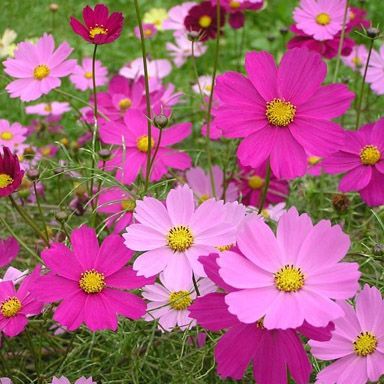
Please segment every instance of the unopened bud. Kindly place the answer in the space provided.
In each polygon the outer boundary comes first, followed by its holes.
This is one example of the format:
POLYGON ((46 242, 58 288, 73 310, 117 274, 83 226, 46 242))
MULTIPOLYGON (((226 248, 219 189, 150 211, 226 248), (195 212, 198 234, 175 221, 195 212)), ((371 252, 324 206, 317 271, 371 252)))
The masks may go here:
POLYGON ((286 35, 289 31, 290 30, 286 27, 281 27, 279 31, 281 35, 286 35))
POLYGON ((29 169, 27 172, 27 176, 31 181, 35 181, 39 179, 40 174, 39 170, 35 169, 29 169))
POLYGON ((273 35, 268 35, 267 38, 268 41, 271 42, 275 41, 276 39, 277 38, 273 35))
POLYGON ((376 243, 373 247, 372 251, 373 255, 378 256, 382 256, 384 253, 384 244, 378 243, 376 243))
POLYGON ((165 115, 161 113, 160 115, 156 115, 153 119, 154 126, 160 129, 161 129, 165 128, 168 124, 169 120, 168 119, 165 115))
POLYGON ((188 40, 192 41, 194 42, 199 41, 200 36, 199 32, 195 31, 192 31, 188 32, 187 36, 188 40))
POLYGON ((61 223, 67 220, 68 216, 67 212, 63 211, 59 211, 55 213, 56 220, 60 222, 61 223))
POLYGON ((56 3, 51 3, 49 6, 49 10, 52 12, 57 12, 59 8, 59 5, 56 3))
POLYGON ((65 172, 65 168, 61 167, 56 167, 58 168, 55 168, 53 172, 57 175, 61 174, 65 172))
POLYGON ((111 155, 111 151, 107 149, 103 149, 98 152, 99 157, 104 161, 106 161, 110 159, 111 155))
POLYGON ((367 36, 372 39, 374 39, 378 37, 380 33, 380 30, 377 28, 373 27, 366 29, 367 36))
POLYGON ((332 198, 332 202, 333 206, 336 211, 341 213, 347 211, 347 210, 350 205, 350 201, 347 195, 340 193, 339 194, 335 194, 332 198))

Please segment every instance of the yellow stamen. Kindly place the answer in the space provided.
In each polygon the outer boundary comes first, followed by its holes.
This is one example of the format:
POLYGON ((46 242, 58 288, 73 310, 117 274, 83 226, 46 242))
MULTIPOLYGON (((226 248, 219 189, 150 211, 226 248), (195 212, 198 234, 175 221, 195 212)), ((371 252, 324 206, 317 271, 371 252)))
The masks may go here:
POLYGON ((279 270, 279 271, 274 274, 274 282, 277 289, 284 292, 297 292, 303 287, 305 279, 304 280, 304 275, 300 268, 296 267, 292 265, 286 265, 279 270))
POLYGON ((231 249, 234 245, 235 244, 230 244, 222 246, 217 246, 216 249, 217 249, 221 252, 227 251, 231 249))
POLYGON ((271 125, 280 127, 284 127, 288 125, 293 122, 296 112, 296 107, 289 102, 285 101, 281 99, 276 98, 271 101, 267 102, 266 109, 266 116, 268 120, 271 125))
POLYGON ((377 337, 370 332, 361 332, 354 342, 353 343, 354 350, 357 356, 365 357, 372 354, 376 351, 378 343, 378 341, 377 337))
POLYGON ((44 110, 49 113, 53 112, 52 111, 52 107, 50 103, 48 103, 44 106, 44 110))
POLYGON ((0 188, 5 188, 12 184, 14 180, 13 179, 10 175, 2 173, 0 173, 0 188))
POLYGON ((150 29, 144 29, 143 31, 145 36, 147 36, 148 37, 152 35, 152 30, 150 29))
POLYGON ((126 199, 121 201, 121 206, 123 210, 131 212, 134 211, 134 210, 136 206, 136 201, 133 199, 126 199))
POLYGON ((16 316, 21 309, 22 307, 21 301, 16 297, 15 296, 7 299, 1 304, 0 309, 1 314, 6 318, 8 318, 16 316))
POLYGON ((172 292, 170 293, 169 300, 169 304, 172 309, 177 310, 183 310, 187 309, 190 304, 192 303, 192 299, 188 291, 182 290, 183 291, 172 292))
POLYGON ((87 79, 92 79, 93 75, 93 73, 88 71, 86 73, 85 71, 84 77, 87 79))
POLYGON ((5 131, 0 134, 0 138, 3 140, 7 140, 7 141, 12 139, 14 136, 12 132, 8 131, 5 131))
POLYGON ((191 247, 193 243, 194 239, 193 235, 189 227, 183 226, 175 226, 170 229, 167 235, 167 243, 168 247, 172 249, 175 252, 183 252, 191 247))
POLYGON ((204 15, 200 17, 198 22, 201 28, 208 28, 212 23, 212 19, 211 17, 207 15, 204 15))
POLYGON ((121 111, 125 111, 131 107, 132 106, 132 102, 130 98, 124 98, 120 100, 118 104, 121 111))
POLYGON ((202 194, 204 195, 201 195, 198 201, 199 205, 201 204, 210 198, 211 197, 207 194, 202 194))
POLYGON ((51 148, 50 146, 46 146, 41 149, 41 154, 44 156, 49 156, 51 153, 51 148))
MULTIPOLYGON (((147 153, 149 149, 149 143, 148 136, 144 135, 145 136, 141 136, 137 141, 137 147, 139 151, 147 153)), ((155 143, 153 138, 151 138, 151 150, 153 150, 155 143)))
POLYGON ((315 156, 311 156, 309 157, 308 158, 308 164, 312 166, 316 165, 317 164, 322 160, 321 157, 315 156))
POLYGON ((240 2, 235 0, 231 0, 229 6, 230 4, 230 8, 233 9, 238 9, 241 5, 241 3, 240 2))
POLYGON ((85 271, 81 275, 81 277, 79 281, 79 285, 82 290, 86 293, 91 294, 99 293, 104 289, 105 285, 105 275, 93 269, 85 271))
POLYGON ((362 164, 367 165, 375 165, 381 158, 381 153, 377 147, 373 145, 367 145, 363 147, 363 148, 360 152, 360 159, 362 164))
POLYGON ((352 63, 357 67, 361 67, 362 65, 362 60, 357 56, 356 56, 352 58, 352 63))
POLYGON ((33 76, 34 78, 35 79, 40 81, 50 75, 50 70, 48 66, 43 64, 44 65, 39 65, 34 68, 33 76))
POLYGON ((256 190, 262 188, 264 184, 264 179, 259 176, 255 175, 254 175, 250 177, 249 177, 248 181, 248 185, 251 189, 256 190))
POLYGON ((104 35, 108 33, 108 29, 103 26, 99 26, 96 24, 97 25, 89 30, 89 35, 91 39, 94 39, 96 35, 104 35))
POLYGON ((320 25, 325 26, 331 23, 331 18, 329 14, 325 13, 321 13, 317 15, 315 21, 316 19, 316 23, 320 25))

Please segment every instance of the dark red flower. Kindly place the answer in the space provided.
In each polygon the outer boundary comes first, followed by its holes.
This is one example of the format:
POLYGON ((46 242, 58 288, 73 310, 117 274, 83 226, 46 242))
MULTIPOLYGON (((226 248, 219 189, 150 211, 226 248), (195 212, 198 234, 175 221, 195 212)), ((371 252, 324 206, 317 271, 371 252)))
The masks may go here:
POLYGON ((97 4, 93 10, 90 6, 86 6, 83 10, 83 15, 84 25, 80 21, 73 17, 70 18, 70 24, 74 32, 82 37, 87 41, 94 44, 106 44, 115 41, 120 35, 122 31, 124 18, 121 12, 114 12, 109 17, 109 9, 103 4, 97 4))
POLYGON ((8 196, 18 189, 22 181, 24 175, 24 171, 20 170, 20 165, 18 157, 12 153, 8 147, 3 147, 3 155, 0 151, 0 197, 8 196))
POLYGON ((366 19, 367 12, 363 9, 356 7, 350 7, 349 17, 350 17, 349 21, 346 27, 346 31, 349 32, 354 29, 362 29, 363 26, 366 29, 370 27, 371 23, 366 19))
POLYGON ((220 7, 220 22, 218 28, 217 11, 216 6, 212 5, 210 1, 203 1, 203 2, 192 7, 189 12, 184 21, 184 25, 188 31, 194 31, 199 32, 200 41, 205 41, 209 39, 214 39, 216 36, 218 31, 224 26, 225 22, 225 11, 223 7, 220 7))

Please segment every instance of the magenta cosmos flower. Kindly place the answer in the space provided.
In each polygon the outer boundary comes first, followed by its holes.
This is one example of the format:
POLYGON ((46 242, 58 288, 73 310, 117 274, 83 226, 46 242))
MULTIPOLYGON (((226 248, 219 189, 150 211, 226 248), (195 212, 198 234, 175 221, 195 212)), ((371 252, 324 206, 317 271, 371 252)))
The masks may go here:
POLYGON ((20 97, 21 101, 30 101, 35 100, 43 95, 48 94, 51 90, 60 86, 61 82, 60 78, 70 75, 73 69, 76 64, 76 60, 66 60, 72 51, 72 49, 67 42, 61 43, 56 51, 53 36, 45 33, 35 44, 28 42, 21 42, 17 47, 14 54, 14 58, 7 59, 4 63, 5 73, 17 79, 8 84, 6 89, 12 98, 20 97))
POLYGON ((376 206, 384 204, 384 192, 383 188, 384 182, 384 117, 374 124, 370 124, 363 127, 358 131, 354 132, 346 132, 346 137, 345 144, 340 150, 323 161, 323 166, 326 172, 334 174, 341 173, 346 173, 339 183, 339 190, 343 192, 356 191, 360 194, 362 199, 370 206, 376 206))
POLYGON ((211 199, 204 202, 196 209, 192 190, 186 185, 171 190, 168 194, 165 205, 161 202, 151 197, 146 197, 141 201, 137 201, 134 217, 138 223, 130 225, 123 236, 127 247, 136 251, 146 251, 134 261, 134 268, 139 274, 148 277, 164 271, 165 280, 184 283, 192 281, 192 272, 197 276, 205 276, 202 266, 198 261, 198 257, 213 252, 215 246, 223 246, 235 242, 235 235, 236 229, 234 224, 225 222, 226 212, 222 201, 211 199))
POLYGON ((92 9, 89 5, 82 9, 84 25, 80 21, 73 17, 70 18, 70 24, 74 32, 79 35, 85 40, 91 43, 100 45, 103 44, 111 43, 120 37, 122 31, 124 20, 122 13, 118 12, 114 12, 109 16, 109 9, 103 4, 98 4, 92 9))
MULTIPOLYGON (((92 58, 83 58, 81 65, 76 65, 70 77, 70 80, 75 87, 76 88, 82 91, 89 89, 93 89, 93 82, 92 75, 93 77, 92 64, 92 58)), ((97 60, 95 62, 95 75, 96 87, 98 87, 106 84, 108 80, 108 73, 107 68, 102 65, 101 61, 97 60)))
MULTIPOLYGON (((83 376, 75 381, 74 384, 98 384, 94 381, 93 381, 92 377, 86 378, 83 376)), ((61 378, 53 377, 51 384, 71 384, 69 380, 65 377, 63 376, 59 377, 61 378)))
POLYGON ((297 384, 307 384, 312 368, 305 350, 299 337, 298 332, 309 338, 322 341, 330 340, 332 325, 328 325, 327 328, 315 328, 306 323, 296 330, 291 329, 285 330, 267 330, 263 325, 263 320, 256 321, 250 324, 241 323, 234 315, 229 312, 225 300, 225 294, 236 291, 221 279, 218 272, 218 266, 216 262, 218 255, 212 254, 207 257, 199 258, 209 278, 217 284, 224 292, 210 294, 197 298, 193 304, 189 307, 190 317, 196 319, 198 324, 207 329, 216 332, 226 328, 225 333, 218 342, 215 349, 215 356, 218 374, 223 378, 230 377, 237 380, 242 378, 249 364, 253 363, 253 372, 255 380, 258 384, 286 384, 288 379, 287 375, 288 371, 297 384))
POLYGON ((108 228, 114 226, 113 233, 119 233, 125 229, 132 221, 133 214, 136 204, 135 200, 129 192, 119 187, 112 187, 107 189, 102 190, 99 195, 97 211, 103 213, 108 214, 107 223, 108 228))
POLYGON ((24 171, 20 170, 20 163, 18 158, 16 154, 12 154, 8 147, 3 147, 3 153, 0 152, 0 197, 8 196, 18 189, 22 181, 24 175, 24 171))
POLYGON ((28 129, 22 126, 20 123, 16 122, 11 124, 6 119, 0 119, 0 147, 4 146, 8 147, 11 151, 15 151, 18 145, 22 143, 26 140, 26 136, 28 131, 28 129))
MULTIPOLYGON (((142 24, 143 30, 144 39, 150 39, 154 37, 157 33, 157 29, 155 25, 154 24, 146 23, 147 24, 142 24)), ((134 33, 136 38, 141 39, 140 30, 139 26, 136 26, 134 29, 134 33)))
POLYGON ((41 103, 33 105, 27 106, 25 110, 27 114, 34 114, 42 116, 56 116, 54 117, 60 116, 65 113, 71 110, 71 108, 68 102, 50 102, 48 103, 41 103))
POLYGON ((38 279, 34 288, 34 293, 37 298, 45 302, 52 302, 61 301, 53 316, 54 320, 71 330, 75 330, 83 323, 93 331, 105 329, 117 330, 117 314, 132 319, 138 319, 144 315, 146 307, 144 301, 135 295, 124 290, 139 288, 146 284, 151 284, 152 280, 137 276, 130 266, 126 266, 133 253, 124 246, 122 237, 114 234, 107 236, 99 248, 95 230, 86 226, 83 226, 72 231, 71 238, 72 250, 60 243, 53 244, 50 248, 43 251, 42 258, 50 272, 38 279))
MULTIPOLYGON (((189 281, 178 281, 174 279, 166 280, 162 273, 159 277, 161 284, 157 283, 153 285, 144 286, 142 296, 148 300, 147 311, 145 318, 146 321, 152 321, 157 319, 159 324, 159 328, 164 331, 170 331, 178 326, 183 331, 196 325, 196 321, 189 317, 189 313, 188 307, 193 303, 197 296, 192 279, 189 281)), ((208 278, 202 278, 196 282, 201 296, 216 291, 217 287, 208 278)))
POLYGON ((5 239, 0 239, 0 267, 3 267, 9 264, 15 259, 19 252, 20 248, 18 241, 12 236, 9 237, 5 239))
POLYGON ((293 15, 297 27, 302 30, 307 34, 313 36, 315 39, 320 41, 332 39, 336 34, 342 30, 344 15, 346 4, 346 0, 301 0, 299 6, 294 10, 293 15))
POLYGON ((317 376, 317 384, 364 384, 368 382, 379 382, 380 377, 384 374, 384 303, 380 291, 375 287, 365 285, 363 289, 356 297, 356 305, 355 309, 349 304, 345 302, 339 302, 345 313, 343 318, 335 320, 335 329, 332 335, 332 339, 326 342, 310 341, 312 355, 322 360, 335 360, 337 361, 322 370, 317 376))
POLYGON ((177 150, 167 147, 181 141, 191 134, 191 123, 180 123, 163 130, 160 143, 160 131, 157 127, 152 127, 152 135, 150 143, 147 135, 148 131, 148 125, 147 120, 143 112, 136 110, 128 110, 124 116, 124 123, 113 121, 107 122, 100 127, 100 137, 104 143, 120 146, 113 151, 113 158, 106 162, 105 170, 113 170, 117 168, 116 178, 125 184, 132 184, 140 172, 145 178, 147 161, 147 154, 150 144, 152 156, 159 142, 159 148, 152 168, 150 180, 154 181, 158 180, 167 173, 169 168, 173 168, 181 170, 188 169, 191 165, 191 159, 189 155, 177 150))
POLYGON ((340 226, 332 226, 329 221, 323 220, 314 226, 307 214, 299 215, 296 208, 292 208, 279 219, 276 238, 269 226, 259 218, 254 216, 249 218, 237 232, 237 245, 246 258, 234 252, 226 252, 219 257, 220 274, 226 283, 238 289, 238 291, 228 294, 225 299, 231 313, 236 315, 241 322, 253 323, 263 318, 266 329, 284 329, 300 327, 304 321, 316 327, 323 327, 333 320, 343 316, 342 308, 332 300, 352 298, 358 289, 358 281, 360 274, 357 263, 340 262, 348 250, 350 243, 348 236, 343 233, 340 226))
POLYGON ((237 154, 242 165, 257 168, 269 158, 273 174, 278 178, 292 178, 305 175, 307 165, 306 151, 319 156, 332 153, 340 147, 344 139, 344 133, 341 126, 329 120, 343 114, 348 108, 354 96, 343 83, 320 86, 326 75, 327 68, 319 54, 303 49, 296 48, 285 52, 279 67, 275 65, 272 55, 266 52, 251 52, 246 55, 245 66, 248 77, 235 72, 228 72, 218 77, 215 93, 219 100, 219 105, 216 111, 215 123, 223 129, 224 136, 233 138, 246 137, 239 146, 237 154))
POLYGON ((27 317, 31 315, 36 315, 40 313, 44 304, 36 300, 33 295, 33 287, 40 272, 40 268, 37 267, 30 276, 26 277, 22 282, 18 290, 16 291, 13 281, 4 281, 0 282, 0 329, 6 336, 13 337, 21 333, 25 328, 28 322, 27 317))

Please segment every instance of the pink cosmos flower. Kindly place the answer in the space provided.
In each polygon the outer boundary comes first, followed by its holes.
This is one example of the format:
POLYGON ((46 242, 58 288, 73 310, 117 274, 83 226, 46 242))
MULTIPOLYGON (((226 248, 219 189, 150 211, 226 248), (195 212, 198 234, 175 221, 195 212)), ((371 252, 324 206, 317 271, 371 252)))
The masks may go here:
MULTIPOLYGON (((71 384, 69 380, 65 377, 63 376, 59 377, 61 378, 53 377, 51 384, 71 384)), ((81 377, 74 382, 74 384, 97 384, 96 382, 92 380, 92 377, 87 378, 83 377, 81 377)))
POLYGON ((363 289, 356 297, 356 304, 355 309, 348 303, 340 301, 339 305, 344 309, 345 317, 335 320, 335 328, 331 340, 324 342, 310 341, 311 351, 316 358, 323 360, 337 360, 332 364, 326 367, 318 374, 316 384, 364 384, 368 382, 376 383, 384 373, 384 303, 380 291, 375 287, 365 285, 363 289))
POLYGON ((67 112, 71 110, 71 108, 68 102, 51 102, 47 103, 43 103, 32 105, 26 107, 25 110, 27 114, 34 114, 42 116, 60 116, 66 112, 67 112))
POLYGON ((0 277, 0 282, 3 281, 11 281, 15 285, 19 283, 25 279, 26 278, 29 271, 27 270, 21 271, 13 267, 8 267, 2 279, 0 277))
POLYGON ((152 280, 137 276, 130 266, 125 266, 134 254, 124 246, 122 237, 114 234, 107 236, 99 248, 95 230, 86 226, 83 226, 72 231, 71 238, 72 250, 60 243, 54 243, 49 249, 45 249, 42 253, 42 258, 50 272, 37 280, 34 289, 34 293, 37 298, 45 302, 52 302, 61 301, 52 318, 71 331, 77 329, 83 322, 92 331, 107 329, 116 330, 118 325, 117 320, 117 314, 133 319, 138 319, 145 314, 145 303, 137 296, 124 290, 139 288, 146 284, 151 284, 152 280))
POLYGON ((181 4, 173 7, 168 11, 168 17, 163 23, 163 30, 171 30, 175 31, 175 34, 178 35, 184 34, 187 32, 184 25, 184 19, 188 14, 190 9, 196 5, 196 2, 185 2, 181 4))
POLYGON ((339 190, 343 192, 356 191, 360 194, 362 199, 370 206, 378 206, 384 204, 384 191, 382 187, 384 182, 384 118, 382 118, 374 124, 369 124, 354 132, 346 132, 346 138, 344 146, 339 151, 328 157, 323 162, 323 166, 326 172, 333 174, 345 173, 339 184, 339 190))
POLYGON ((324 173, 323 166, 323 158, 316 156, 309 155, 307 159, 308 163, 308 167, 307 172, 308 174, 314 176, 318 176, 324 173))
MULTIPOLYGON (((150 39, 154 37, 157 33, 157 29, 155 25, 154 24, 146 23, 147 24, 142 24, 144 37, 146 39, 150 39)), ((139 26, 136 26, 134 29, 134 33, 137 38, 139 39, 141 38, 139 26)))
POLYGON ((22 143, 24 143, 26 139, 26 135, 28 130, 19 123, 17 122, 10 124, 6 119, 0 119, 0 146, 7 146, 11 151, 15 151, 16 147, 22 143))
POLYGON ((273 174, 278 178, 288 179, 305 175, 307 165, 306 151, 320 156, 334 152, 344 143, 344 133, 341 126, 329 120, 343 114, 348 108, 354 96, 343 83, 320 86, 326 75, 326 66, 319 54, 303 49, 294 48, 285 53, 279 67, 275 65, 272 55, 266 52, 252 52, 247 54, 245 64, 248 77, 235 72, 229 72, 217 77, 215 93, 219 100, 214 122, 223 129, 224 136, 233 138, 245 137, 238 149, 237 155, 242 165, 257 168, 269 158, 273 174))
POLYGON ((134 215, 138 224, 132 224, 127 227, 127 231, 123 236, 127 247, 136 251, 146 251, 134 261, 134 269, 138 271, 138 275, 147 277, 155 275, 163 271, 166 281, 172 281, 176 284, 190 282, 192 278, 192 271, 197 276, 205 276, 202 266, 198 261, 198 257, 213 252, 216 246, 223 246, 235 242, 235 236, 236 228, 232 223, 224 222, 226 215, 223 202, 209 199, 196 208, 192 191, 188 186, 184 185, 171 190, 168 194, 165 206, 159 201, 151 197, 145 197, 143 201, 138 201, 134 215))
POLYGON ((37 315, 42 311, 43 304, 35 299, 33 295, 33 287, 40 272, 40 267, 36 267, 32 274, 24 279, 20 285, 19 289, 16 291, 13 281, 4 281, 0 282, 0 329, 6 336, 11 337, 17 336, 19 334, 24 330, 28 322, 27 317, 31 315, 37 315))
POLYGON ((349 32, 353 30, 354 29, 362 29, 363 26, 366 30, 367 29, 371 26, 371 22, 366 19, 367 13, 367 11, 362 8, 354 7, 350 7, 349 10, 349 20, 346 27, 346 31, 349 32))
MULTIPOLYGON (((151 60, 147 59, 148 74, 150 78, 162 79, 169 75, 172 70, 172 66, 169 60, 163 59, 151 60)), ((136 80, 143 76, 144 76, 144 71, 143 58, 139 57, 120 69, 119 74, 129 79, 136 80)))
POLYGON ((15 259, 18 254, 20 250, 20 247, 18 241, 12 236, 9 237, 5 239, 0 239, 0 267, 3 267, 9 264, 15 259))
POLYGON ((320 41, 332 39, 336 34, 342 30, 345 8, 346 4, 346 0, 301 0, 299 6, 294 9, 293 16, 298 28, 302 30, 307 34, 313 36, 315 39, 320 41))
POLYGON ((342 59, 343 63, 354 70, 355 71, 359 71, 363 75, 364 71, 368 54, 368 51, 365 45, 360 44, 362 45, 356 45, 348 56, 343 56, 342 59))
POLYGON ((13 384, 11 380, 11 379, 5 377, 1 377, 3 378, 0 378, 0 384, 13 384))
MULTIPOLYGON (((188 38, 186 34, 175 35, 175 43, 166 42, 166 48, 169 54, 172 57, 174 64, 179 68, 186 62, 188 58, 192 56, 192 43, 188 38)), ((203 55, 207 50, 207 46, 200 42, 194 42, 194 53, 195 57, 199 57, 203 55)))
POLYGON ((30 101, 35 100, 43 95, 48 94, 51 90, 60 86, 61 82, 60 78, 71 74, 76 64, 76 60, 65 60, 73 50, 66 41, 55 50, 53 35, 45 34, 34 44, 27 42, 21 42, 17 47, 14 53, 14 58, 9 58, 3 63, 5 68, 5 73, 18 79, 7 85, 6 89, 12 98, 20 97, 21 101, 30 101))
MULTIPOLYGON (((192 280, 188 281, 180 281, 176 282, 174 278, 167 280, 162 273, 159 277, 161 284, 157 283, 153 285, 148 285, 143 288, 142 296, 148 300, 147 311, 145 318, 146 321, 152 321, 158 318, 159 329, 166 331, 170 331, 177 326, 182 330, 190 329, 196 325, 196 321, 189 317, 189 312, 188 308, 193 302, 197 296, 192 280)), ((216 287, 208 278, 201 278, 197 283, 200 295, 203 296, 209 293, 216 291, 216 287)))
MULTIPOLYGON (((89 89, 93 89, 93 82, 92 75, 93 77, 92 64, 92 58, 83 58, 81 65, 76 65, 70 77, 70 80, 75 87, 76 88, 82 91, 89 89)), ((95 77, 96 87, 98 87, 106 84, 108 80, 108 73, 107 68, 102 65, 101 61, 96 60, 95 65, 95 77)))
POLYGON ((211 92, 212 88, 212 77, 209 75, 204 75, 199 77, 198 82, 192 86, 192 90, 196 93, 199 94, 201 89, 201 93, 205 96, 209 96, 211 92))
MULTIPOLYGON (((215 188, 215 194, 213 193, 212 186, 209 174, 199 167, 195 167, 190 169, 186 172, 186 179, 188 184, 194 193, 196 199, 199 204, 207 200, 216 196, 217 199, 222 199, 224 191, 224 174, 222 170, 219 166, 215 165, 212 168, 213 175, 215 188)), ((226 188, 225 201, 235 201, 238 196, 238 192, 235 183, 230 182, 226 188)))
POLYGON ((333 320, 343 316, 343 310, 332 299, 345 299, 353 297, 358 288, 358 281, 360 274, 357 263, 344 263, 340 262, 348 250, 350 243, 348 236, 343 233, 340 226, 332 226, 329 221, 323 220, 314 226, 308 214, 298 215, 296 208, 291 208, 278 222, 276 237, 268 226, 259 217, 251 216, 246 220, 237 235, 237 245, 246 258, 237 253, 228 251, 219 257, 220 275, 226 283, 238 289, 238 291, 228 294, 225 299, 230 313, 235 314, 240 321, 246 323, 253 323, 262 318, 266 329, 284 329, 300 327, 304 321, 316 327, 323 327, 333 320))
POLYGON ((273 221, 278 222, 283 215, 287 212, 285 202, 284 202, 274 205, 270 205, 263 209, 262 212, 262 216, 266 219, 272 220, 273 221))
POLYGON ((262 319, 249 324, 241 323, 234 315, 229 312, 225 300, 225 294, 236 291, 224 282, 219 275, 217 261, 218 255, 212 254, 207 257, 199 257, 209 278, 217 284, 224 292, 210 294, 197 298, 189 308, 191 317, 197 320, 198 324, 211 331, 218 331, 222 329, 226 329, 225 333, 220 339, 215 348, 215 356, 218 374, 223 378, 230 377, 237 380, 242 378, 249 364, 253 362, 253 373, 255 380, 258 384, 284 384, 288 383, 287 370, 297 384, 308 384, 310 373, 312 368, 297 332, 299 332, 309 338, 324 341, 330 339, 331 335, 332 323, 325 328, 315 328, 306 323, 296 330, 291 329, 285 330, 269 330, 264 327, 262 319))
MULTIPOLYGON (((125 184, 132 184, 140 172, 145 178, 147 159, 147 153, 149 149, 149 140, 147 134, 147 120, 144 114, 137 110, 128 110, 124 116, 124 123, 116 122, 108 122, 100 126, 100 136, 103 142, 120 146, 114 150, 112 159, 106 162, 106 170, 110 171, 117 168, 116 178, 125 184)), ((157 144, 160 144, 151 173, 151 181, 158 180, 167 173, 169 168, 184 170, 191 166, 191 159, 188 154, 167 147, 181 141, 190 135, 192 123, 180 123, 163 130, 161 141, 159 142, 160 129, 152 126, 151 149, 152 154, 153 154, 157 144)))
POLYGON ((378 52, 375 50, 372 51, 367 73, 367 77, 366 78, 367 82, 371 84, 371 88, 376 94, 380 95, 384 94, 384 43, 378 52))
POLYGON ((133 212, 136 205, 135 200, 130 193, 123 189, 118 187, 112 187, 101 191, 99 195, 98 206, 97 211, 103 213, 108 214, 107 225, 108 228, 114 226, 113 233, 120 233, 124 229, 132 222, 133 212))

